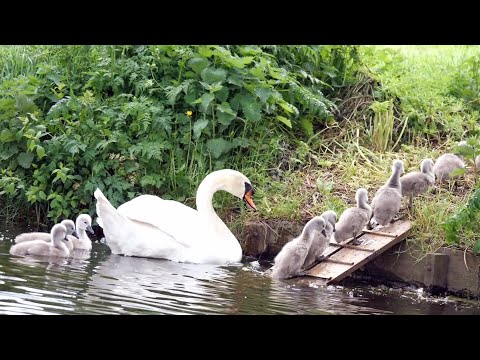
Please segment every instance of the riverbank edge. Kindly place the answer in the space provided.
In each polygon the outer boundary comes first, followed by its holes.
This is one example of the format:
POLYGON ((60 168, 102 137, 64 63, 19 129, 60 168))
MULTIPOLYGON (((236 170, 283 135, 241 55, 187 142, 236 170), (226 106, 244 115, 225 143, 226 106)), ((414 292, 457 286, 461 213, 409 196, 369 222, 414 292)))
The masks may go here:
MULTIPOLYGON (((450 294, 464 298, 480 300, 480 256, 476 256, 471 252, 443 246, 433 253, 426 253, 420 260, 412 255, 415 244, 407 239, 401 242, 377 257, 359 270, 353 273, 353 277, 387 285, 391 282, 400 282, 410 285, 421 286, 433 294, 450 294)), ((260 260, 272 260, 286 243, 301 233, 304 224, 301 222, 268 220, 247 222, 238 237, 245 255, 254 257, 260 260)))

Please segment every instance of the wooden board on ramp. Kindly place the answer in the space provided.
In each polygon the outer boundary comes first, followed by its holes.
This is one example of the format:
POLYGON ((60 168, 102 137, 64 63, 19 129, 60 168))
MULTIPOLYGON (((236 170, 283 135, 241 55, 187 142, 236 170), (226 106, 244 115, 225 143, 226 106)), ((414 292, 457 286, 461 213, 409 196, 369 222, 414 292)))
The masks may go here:
POLYGON ((406 238, 411 227, 411 222, 407 220, 399 220, 380 229, 364 232, 358 239, 362 241, 362 245, 355 245, 351 244, 351 239, 346 241, 342 244, 347 246, 340 246, 331 242, 324 254, 327 258, 306 272, 308 276, 316 277, 324 280, 326 284, 339 281, 346 277, 393 246, 406 238))

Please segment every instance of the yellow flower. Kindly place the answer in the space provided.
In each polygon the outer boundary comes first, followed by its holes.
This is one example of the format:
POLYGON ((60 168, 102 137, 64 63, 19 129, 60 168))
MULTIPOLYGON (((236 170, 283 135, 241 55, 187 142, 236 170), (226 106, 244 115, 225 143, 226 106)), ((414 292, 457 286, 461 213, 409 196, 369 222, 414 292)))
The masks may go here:
POLYGON ((193 113, 192 111, 187 111, 186 114, 188 117, 191 117, 193 113))

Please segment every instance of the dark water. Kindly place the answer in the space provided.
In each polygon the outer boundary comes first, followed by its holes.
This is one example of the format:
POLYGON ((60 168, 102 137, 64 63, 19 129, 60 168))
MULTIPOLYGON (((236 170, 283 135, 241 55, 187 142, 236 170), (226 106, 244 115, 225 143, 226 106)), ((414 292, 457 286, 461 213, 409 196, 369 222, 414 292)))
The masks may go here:
POLYGON ((22 231, 0 227, 0 314, 480 314, 480 304, 456 299, 428 297, 421 289, 395 289, 362 285, 348 287, 336 286, 322 287, 317 285, 315 280, 274 281, 262 275, 254 262, 248 261, 237 266, 221 266, 182 264, 162 260, 126 257, 110 254, 109 248, 105 244, 94 243, 91 254, 79 259, 48 259, 10 256, 8 252, 14 236, 22 231))

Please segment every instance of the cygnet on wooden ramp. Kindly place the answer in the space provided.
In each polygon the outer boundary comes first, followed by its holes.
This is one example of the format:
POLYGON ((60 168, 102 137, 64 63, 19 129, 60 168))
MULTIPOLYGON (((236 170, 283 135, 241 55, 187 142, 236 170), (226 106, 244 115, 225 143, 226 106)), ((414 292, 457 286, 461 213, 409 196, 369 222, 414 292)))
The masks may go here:
POLYGON ((315 237, 314 237, 303 266, 303 269, 308 269, 318 261, 320 260, 323 253, 328 246, 330 239, 332 235, 335 231, 335 224, 337 219, 337 215, 334 210, 329 210, 324 212, 320 215, 325 221, 325 236, 322 233, 315 237))
POLYGON ((342 214, 335 228, 334 239, 338 244, 350 238, 354 237, 353 244, 358 244, 357 236, 361 235, 363 229, 368 223, 371 217, 372 210, 368 202, 368 194, 367 190, 363 188, 359 188, 356 193, 355 200, 356 198, 357 206, 346 209, 342 214))
POLYGON ((274 259, 275 264, 272 268, 272 273, 271 275, 273 279, 286 279, 298 276, 302 276, 306 274, 301 269, 304 263, 311 245, 315 237, 321 235, 326 236, 325 227, 326 224, 324 218, 320 216, 316 216, 306 224, 300 236, 288 242, 274 259))
POLYGON ((418 194, 426 192, 430 186, 433 186, 435 181, 435 176, 433 172, 433 168, 434 164, 432 160, 427 158, 422 161, 420 167, 421 171, 416 171, 410 172, 400 178, 402 194, 402 196, 409 196, 409 209, 413 208, 412 207, 413 201, 413 196, 417 196, 418 194))
MULTIPOLYGON (((394 160, 392 168, 392 174, 385 184, 377 192, 372 200, 371 206, 372 210, 372 214, 371 216, 376 223, 382 227, 388 225, 393 219, 400 209, 401 205, 402 193, 400 177, 404 170, 403 160, 394 160)), ((370 221, 367 227, 371 228, 370 221)))

